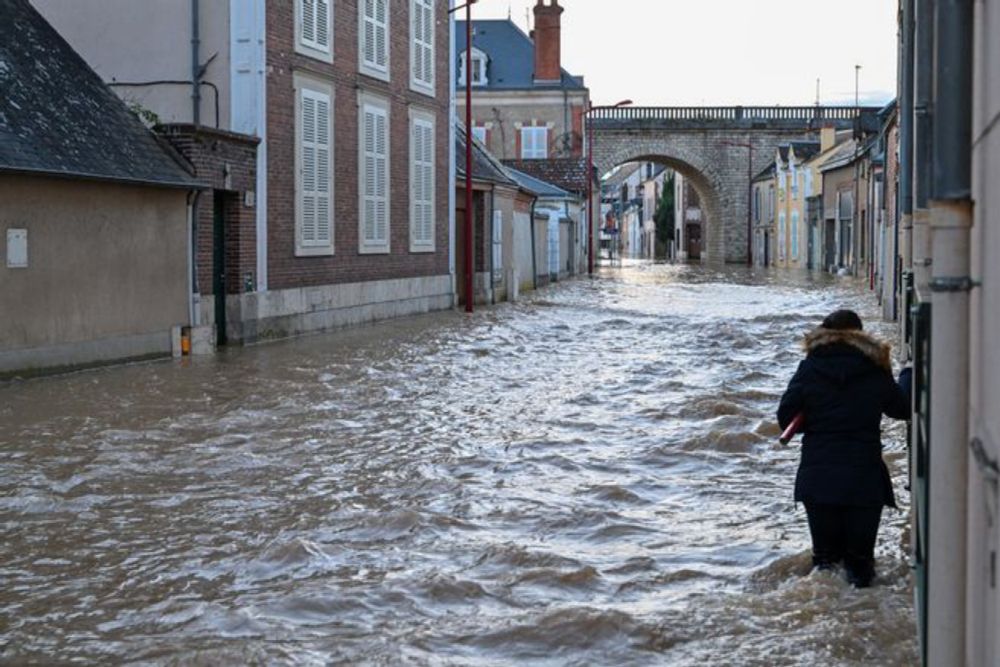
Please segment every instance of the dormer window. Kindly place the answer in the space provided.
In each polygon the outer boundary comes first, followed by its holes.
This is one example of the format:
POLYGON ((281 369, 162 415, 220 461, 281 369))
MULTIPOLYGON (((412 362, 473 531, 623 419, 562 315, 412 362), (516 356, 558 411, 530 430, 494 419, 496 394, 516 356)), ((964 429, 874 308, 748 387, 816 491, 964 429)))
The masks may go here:
MULTIPOLYGON (((487 73, 487 67, 488 59, 485 53, 473 47, 472 52, 472 86, 483 86, 488 84, 487 73)), ((458 81, 459 85, 466 85, 465 75, 466 69, 465 65, 466 63, 467 52, 463 50, 460 55, 458 81)))

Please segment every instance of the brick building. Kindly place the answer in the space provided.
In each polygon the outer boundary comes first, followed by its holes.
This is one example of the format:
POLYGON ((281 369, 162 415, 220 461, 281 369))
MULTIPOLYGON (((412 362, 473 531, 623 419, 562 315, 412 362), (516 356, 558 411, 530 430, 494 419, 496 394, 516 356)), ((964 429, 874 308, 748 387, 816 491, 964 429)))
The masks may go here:
POLYGON ((450 265, 449 201, 450 109, 449 17, 444 0, 297 0, 285 3, 245 0, 188 3, 177 0, 137 3, 126 0, 37 0, 40 9, 113 88, 129 102, 149 112, 166 138, 194 165, 198 178, 213 185, 212 197, 201 198, 197 216, 197 285, 201 322, 218 325, 218 339, 249 342, 451 306, 455 297, 450 265))
MULTIPOLYGON (((471 69, 473 96, 473 132, 489 151, 503 160, 538 159, 583 156, 583 115, 589 107, 589 93, 581 77, 571 75, 561 67, 561 15, 564 10, 556 0, 551 0, 551 5, 539 0, 533 9, 535 28, 529 37, 510 20, 473 20, 471 69)), ((462 91, 465 86, 466 33, 464 21, 456 22, 456 83, 462 91)), ((456 100, 460 119, 465 117, 465 94, 460 92, 456 100)))

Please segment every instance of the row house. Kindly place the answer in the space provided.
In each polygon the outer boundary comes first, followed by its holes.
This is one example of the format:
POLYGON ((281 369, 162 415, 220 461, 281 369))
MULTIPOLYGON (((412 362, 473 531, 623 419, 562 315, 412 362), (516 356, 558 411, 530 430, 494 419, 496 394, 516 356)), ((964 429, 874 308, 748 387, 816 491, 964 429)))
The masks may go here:
POLYGON ((773 161, 751 180, 752 198, 752 218, 754 261, 755 266, 766 267, 771 266, 774 258, 775 201, 776 173, 775 165, 773 161))
POLYGON ((776 196, 776 225, 774 266, 785 268, 806 268, 812 244, 807 222, 807 200, 811 199, 818 180, 813 169, 806 166, 807 162, 820 151, 820 144, 812 142, 792 142, 778 148, 775 158, 776 196))
POLYGON ((189 161, 197 177, 212 189, 197 202, 194 238, 196 325, 215 329, 217 341, 252 342, 381 318, 449 307, 454 303, 453 265, 450 260, 450 103, 449 14, 445 0, 295 0, 280 3, 261 0, 132 2, 128 0, 35 0, 39 9, 115 91, 145 117, 189 161))
POLYGON ((502 160, 529 160, 583 156, 583 130, 584 114, 589 108, 589 94, 582 77, 570 75, 561 65, 561 15, 565 9, 555 0, 548 4, 539 0, 533 9, 534 29, 528 36, 511 20, 472 20, 471 63, 467 65, 466 25, 464 21, 456 22, 456 52, 454 65, 460 93, 456 99, 458 118, 465 118, 465 99, 466 75, 471 76, 472 98, 472 132, 487 149, 502 160))
POLYGON ((195 179, 180 157, 160 142, 26 0, 0 0, 0 80, 0 253, 0 378, 47 373, 127 360, 158 358, 181 352, 180 330, 192 321, 190 204, 206 185, 195 179))
MULTIPOLYGON (((564 10, 557 0, 537 0, 532 13, 534 28, 527 35, 511 20, 473 20, 468 30, 464 21, 455 22, 456 49, 453 64, 457 91, 456 110, 460 120, 466 117, 466 83, 471 87, 471 133, 492 154, 509 166, 574 193, 587 193, 587 162, 584 156, 584 117, 590 106, 590 95, 582 77, 570 74, 561 66, 561 23, 564 10), (552 168, 537 167, 532 163, 553 162, 552 168), (467 32, 471 32, 471 44, 467 43, 467 32)), ((600 197, 596 179, 591 175, 592 205, 574 221, 573 235, 575 250, 572 262, 573 272, 579 272, 588 260, 590 237, 598 238, 598 216, 589 213, 599 207, 600 197), (591 233, 587 228, 588 215, 594 227, 591 233)))
POLYGON ((675 244, 677 249, 677 258, 681 260, 700 261, 702 257, 703 243, 704 216, 699 193, 692 180, 683 176, 680 172, 675 172, 674 182, 675 192, 674 196, 675 214, 675 244))

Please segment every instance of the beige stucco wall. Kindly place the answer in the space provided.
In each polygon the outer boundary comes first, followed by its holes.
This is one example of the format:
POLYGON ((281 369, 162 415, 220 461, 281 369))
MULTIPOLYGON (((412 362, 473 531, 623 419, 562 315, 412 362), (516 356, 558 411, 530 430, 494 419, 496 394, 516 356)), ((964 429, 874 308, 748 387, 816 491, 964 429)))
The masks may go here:
MULTIPOLYGON (((106 82, 136 82, 160 80, 192 80, 191 46, 192 24, 191 0, 31 0, 35 7, 106 82)), ((219 87, 220 128, 230 129, 230 57, 229 0, 202 0, 199 5, 200 57, 202 64, 217 53, 207 68, 203 79, 219 87)), ((161 84, 142 87, 113 87, 125 101, 134 101, 155 112, 163 122, 192 122, 192 90, 190 85, 161 84)), ((215 108, 214 95, 209 87, 202 85, 201 123, 214 126, 215 108)))
POLYGON ((0 175, 0 245, 0 373, 51 366, 70 366, 117 359, 171 353, 170 327, 188 323, 188 262, 186 191, 50 178, 0 175), (27 229, 28 268, 7 268, 7 229, 27 229))

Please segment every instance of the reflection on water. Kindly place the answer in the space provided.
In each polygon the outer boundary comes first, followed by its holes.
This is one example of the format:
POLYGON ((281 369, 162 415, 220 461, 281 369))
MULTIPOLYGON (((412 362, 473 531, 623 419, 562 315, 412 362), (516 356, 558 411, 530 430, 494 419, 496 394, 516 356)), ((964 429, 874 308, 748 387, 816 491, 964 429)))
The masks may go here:
MULTIPOLYGON (((449 313, 223 353, 214 358, 126 367, 0 386, 0 581, 0 659, 8 661, 137 661, 156 664, 434 664, 909 665, 917 660, 910 588, 902 538, 906 515, 887 511, 877 550, 880 576, 874 589, 853 590, 835 573, 810 573, 805 513, 791 502, 797 449, 776 444, 775 405, 800 356, 799 336, 835 306, 855 306, 879 328, 871 300, 850 282, 660 265, 635 265, 542 291, 520 303, 481 311, 470 317, 449 313)), ((906 462, 899 425, 887 429, 887 457, 900 495, 906 462)))

